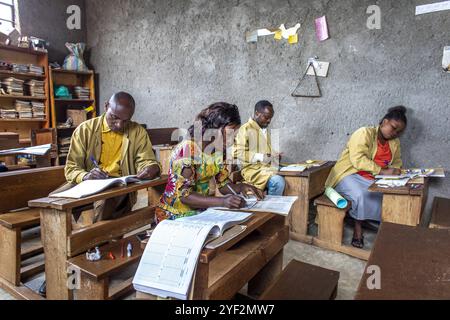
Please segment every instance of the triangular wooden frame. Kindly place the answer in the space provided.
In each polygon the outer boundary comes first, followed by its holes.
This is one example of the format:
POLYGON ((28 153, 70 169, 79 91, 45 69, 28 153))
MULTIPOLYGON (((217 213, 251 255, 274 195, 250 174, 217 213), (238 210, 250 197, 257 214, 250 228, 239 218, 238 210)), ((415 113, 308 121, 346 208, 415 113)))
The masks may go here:
POLYGON ((307 67, 305 72, 303 75, 294 91, 292 92, 291 96, 294 97, 317 98, 323 97, 322 96, 322 94, 318 79, 318 77, 314 66, 312 62, 310 62, 307 67), (295 92, 296 92, 307 75, 307 73, 310 67, 312 67, 314 72, 315 81, 318 89, 318 95, 303 95, 295 94, 295 92))

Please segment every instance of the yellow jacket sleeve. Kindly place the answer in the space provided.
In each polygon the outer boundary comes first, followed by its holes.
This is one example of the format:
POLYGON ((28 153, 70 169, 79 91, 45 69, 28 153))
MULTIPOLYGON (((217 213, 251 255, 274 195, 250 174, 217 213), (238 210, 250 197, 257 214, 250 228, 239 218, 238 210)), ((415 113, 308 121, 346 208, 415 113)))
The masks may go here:
POLYGON ((85 169, 84 163, 86 158, 86 154, 87 150, 84 147, 88 144, 84 141, 86 137, 83 133, 83 126, 79 126, 75 131, 72 137, 71 142, 70 148, 67 159, 65 169, 65 175, 67 182, 79 184, 88 173, 85 169))
POLYGON ((375 163, 371 158, 370 152, 372 140, 366 130, 367 129, 363 128, 356 131, 351 137, 348 144, 349 154, 349 158, 351 163, 353 167, 359 171, 366 171, 374 175, 378 175, 382 168, 375 163))
POLYGON ((161 171, 161 167, 155 156, 150 139, 147 132, 143 127, 139 127, 139 130, 137 134, 137 141, 135 153, 135 163, 134 163, 137 173, 141 172, 142 170, 146 168, 154 165, 158 165, 161 171))
POLYGON ((401 157, 401 147, 399 142, 395 152, 396 153, 392 155, 393 157, 392 164, 391 166, 395 168, 401 169, 403 167, 403 163, 401 157))

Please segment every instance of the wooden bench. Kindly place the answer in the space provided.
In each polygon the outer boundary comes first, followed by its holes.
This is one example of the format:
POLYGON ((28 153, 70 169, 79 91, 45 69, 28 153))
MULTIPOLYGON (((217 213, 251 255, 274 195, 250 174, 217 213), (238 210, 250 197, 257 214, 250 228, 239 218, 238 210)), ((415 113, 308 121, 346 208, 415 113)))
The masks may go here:
POLYGON ((22 280, 43 271, 44 267, 44 262, 36 262, 24 268, 21 267, 25 260, 43 253, 43 248, 40 240, 34 245, 26 249, 22 250, 22 231, 40 225, 40 214, 39 210, 27 208, 27 202, 32 199, 46 196, 65 182, 64 171, 64 167, 53 167, 40 169, 11 172, 0 174, 0 283, 6 289, 20 298, 24 298, 24 294, 18 294, 14 291, 24 291, 19 288, 22 280))
POLYGON ((323 195, 316 199, 314 203, 317 207, 317 212, 318 216, 317 220, 318 226, 318 236, 313 239, 313 244, 319 247, 339 252, 365 260, 369 259, 370 251, 357 248, 350 246, 343 245, 344 219, 348 210, 351 206, 351 203, 346 209, 339 209, 325 195, 323 195))
POLYGON ((334 300, 337 295, 338 284, 340 273, 335 271, 330 270, 315 266, 295 260, 292 260, 273 283, 261 296, 259 300, 334 300))
POLYGON ((432 216, 431 221, 429 227, 436 229, 450 229, 450 199, 435 197, 433 203, 432 212, 432 216))
POLYGON ((79 281, 79 289, 74 290, 74 299, 79 300, 110 300, 120 298, 134 290, 132 283, 133 277, 129 278, 117 286, 113 287, 111 277, 131 266, 137 265, 143 253, 140 243, 136 237, 132 236, 113 243, 99 247, 103 257, 100 261, 92 262, 87 260, 85 254, 80 255, 68 261, 69 265, 78 270, 80 276, 79 281), (129 242, 133 245, 132 256, 128 258, 126 248, 129 242), (109 259, 107 256, 110 251, 115 256, 114 260, 109 259))

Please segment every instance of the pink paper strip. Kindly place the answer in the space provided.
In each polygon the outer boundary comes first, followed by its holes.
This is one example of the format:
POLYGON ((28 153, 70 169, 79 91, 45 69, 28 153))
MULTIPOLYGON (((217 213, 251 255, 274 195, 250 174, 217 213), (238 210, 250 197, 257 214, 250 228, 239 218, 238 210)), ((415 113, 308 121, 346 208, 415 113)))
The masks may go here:
POLYGON ((316 34, 318 41, 323 41, 328 39, 329 37, 329 35, 327 23, 326 16, 325 16, 318 18, 315 20, 316 34))

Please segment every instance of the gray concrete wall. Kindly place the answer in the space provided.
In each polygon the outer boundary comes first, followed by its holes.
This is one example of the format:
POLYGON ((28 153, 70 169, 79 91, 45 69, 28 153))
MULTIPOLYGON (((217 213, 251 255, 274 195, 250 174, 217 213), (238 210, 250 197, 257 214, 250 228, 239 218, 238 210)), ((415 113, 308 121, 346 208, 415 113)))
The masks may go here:
POLYGON ((32 36, 43 38, 50 42, 49 57, 50 62, 56 61, 62 64, 68 52, 65 46, 65 42, 86 42, 85 11, 85 0, 18 0, 18 5, 20 24, 22 34, 32 36), (69 16, 66 12, 69 5, 76 5, 80 6, 82 13, 82 30, 69 30, 66 25, 66 21, 69 16))
MULTIPOLYGON (((272 127, 282 129, 282 150, 290 160, 315 158, 326 159, 337 159, 350 134, 359 127, 377 124, 389 107, 404 103, 409 109, 410 124, 402 139, 403 157, 407 166, 443 166, 450 169, 449 119, 450 115, 449 102, 450 75, 442 73, 441 66, 443 47, 450 44, 450 11, 414 17, 415 5, 424 2, 407 0, 394 1, 338 0, 333 1, 279 0, 242 1, 178 0, 131 1, 121 0, 87 0, 88 43, 92 48, 92 61, 100 77, 100 95, 103 102, 116 90, 127 90, 135 96, 139 105, 136 118, 152 127, 188 126, 197 112, 210 103, 220 100, 236 103, 240 107, 243 120, 248 119, 256 102, 261 99, 268 99, 274 103, 277 112, 272 127), (319 80, 325 97, 318 99, 294 98, 290 96, 309 57, 315 55, 331 63, 329 78, 319 80), (245 43, 245 32, 260 27, 277 26, 284 22, 290 27, 298 22, 302 23, 298 45, 289 45, 284 42, 276 42, 270 37, 262 39, 256 44, 245 43), (382 11, 382 30, 369 30, 366 26, 367 6, 378 3, 382 11), (315 40, 314 19, 326 14, 332 39, 319 43, 315 40)), ((433 181, 431 195, 450 196, 450 179, 433 181)))

